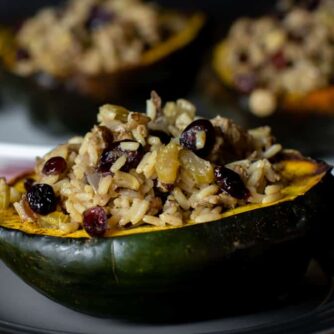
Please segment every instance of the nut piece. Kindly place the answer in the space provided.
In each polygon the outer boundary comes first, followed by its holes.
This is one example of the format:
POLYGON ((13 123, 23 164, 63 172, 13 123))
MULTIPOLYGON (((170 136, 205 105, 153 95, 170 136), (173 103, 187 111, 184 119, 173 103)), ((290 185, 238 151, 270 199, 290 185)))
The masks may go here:
POLYGON ((269 116, 275 112, 277 106, 277 102, 276 98, 273 93, 268 90, 264 89, 255 89, 251 94, 249 99, 249 103, 250 111, 255 115, 259 117, 265 117, 269 116))

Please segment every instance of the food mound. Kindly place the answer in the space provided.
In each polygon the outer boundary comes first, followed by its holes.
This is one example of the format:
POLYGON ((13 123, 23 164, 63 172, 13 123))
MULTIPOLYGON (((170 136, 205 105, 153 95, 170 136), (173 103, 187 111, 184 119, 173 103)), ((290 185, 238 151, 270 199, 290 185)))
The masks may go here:
POLYGON ((33 17, 25 21, 16 36, 17 51, 13 69, 19 75, 28 76, 42 71, 57 77, 66 77, 72 73, 82 73, 90 75, 114 71, 123 66, 131 65, 140 61, 143 54, 166 40, 183 29, 187 23, 187 16, 180 13, 168 11, 162 9, 149 3, 145 3, 139 0, 71 0, 62 6, 44 9, 40 11, 33 17))
POLYGON ((224 81, 241 93, 249 95, 249 110, 258 116, 268 116, 276 110, 280 98, 286 95, 303 96, 313 91, 327 87, 332 84, 334 69, 334 49, 333 45, 334 37, 334 4, 332 0, 306 1, 307 5, 301 1, 291 5, 292 1, 283 0, 278 3, 277 15, 252 19, 244 18, 240 19, 232 26, 226 39, 217 49, 216 66, 224 77, 224 81))
POLYGON ((217 220, 228 210, 250 203, 268 204, 277 201, 283 197, 281 190, 290 183, 284 176, 281 166, 282 146, 275 141, 268 126, 245 131, 231 120, 218 116, 210 120, 196 116, 196 107, 184 98, 164 104, 156 93, 152 92, 147 104, 146 114, 131 111, 119 106, 107 104, 99 108, 98 123, 83 137, 74 137, 37 160, 34 173, 24 179, 25 192, 20 193, 17 187, 8 186, 4 179, 0 179, 0 207, 7 208, 12 202, 22 221, 35 223, 38 227, 58 229, 65 235, 83 229, 91 236, 111 235, 114 231, 128 229, 142 225, 152 225, 160 228, 180 226, 217 220))

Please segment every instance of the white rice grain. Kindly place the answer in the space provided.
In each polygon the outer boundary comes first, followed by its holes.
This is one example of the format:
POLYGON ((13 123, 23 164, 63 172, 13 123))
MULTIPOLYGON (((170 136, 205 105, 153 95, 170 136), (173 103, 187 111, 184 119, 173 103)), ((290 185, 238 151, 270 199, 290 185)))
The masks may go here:
POLYGON ((199 191, 195 193, 191 196, 189 200, 190 202, 194 201, 198 201, 202 200, 211 195, 215 195, 218 192, 219 188, 217 185, 213 184, 214 185, 210 185, 203 188, 199 191))
POLYGON ((154 146, 156 146, 161 145, 161 142, 159 137, 155 136, 149 136, 147 141, 149 145, 154 146))
POLYGON ((59 225, 59 229, 66 234, 67 234, 77 231, 79 227, 79 223, 75 222, 70 222, 66 223, 60 222, 59 225))
POLYGON ((179 187, 175 187, 173 191, 173 194, 176 200, 181 207, 185 210, 189 210, 190 206, 188 200, 179 187))
POLYGON ((82 214, 86 209, 86 208, 83 204, 76 202, 72 204, 74 205, 73 206, 76 211, 80 214, 82 214))
POLYGON ((150 205, 149 201, 137 199, 134 199, 131 208, 128 210, 126 215, 121 219, 120 224, 124 226, 126 224, 130 222, 134 225, 136 225, 143 220, 144 215, 145 215, 148 210, 150 205))
POLYGON ((186 127, 192 122, 192 118, 185 112, 181 114, 176 118, 175 124, 176 126, 179 130, 183 130, 186 127))
POLYGON ((126 151, 136 151, 139 147, 140 144, 138 142, 130 141, 128 142, 124 141, 126 142, 121 142, 120 145, 121 150, 126 151))
POLYGON ((156 107, 152 100, 153 99, 150 99, 146 101, 146 113, 148 117, 152 120, 154 120, 156 118, 156 114, 157 112, 156 107))
POLYGON ((98 153, 95 146, 93 145, 88 145, 88 150, 89 160, 90 160, 89 162, 91 166, 93 166, 97 164, 99 158, 98 153))
POLYGON ((119 170, 125 165, 126 161, 126 155, 123 155, 119 157, 113 164, 110 169, 111 172, 114 173, 119 170))
POLYGON ((150 205, 149 201, 143 200, 139 200, 135 199, 132 207, 131 208, 131 217, 130 219, 131 223, 135 225, 142 221, 144 216, 148 210, 150 205))
POLYGON ((182 218, 175 215, 169 214, 167 213, 163 213, 159 215, 160 220, 161 219, 163 223, 174 226, 181 226, 183 223, 182 218))
POLYGON ((276 155, 278 153, 282 150, 282 145, 280 144, 275 144, 270 147, 263 153, 263 157, 267 159, 269 159, 276 155))
POLYGON ((263 168, 256 170, 253 172, 248 180, 247 185, 253 187, 258 188, 264 177, 264 173, 263 168))
POLYGON ((33 217, 31 217, 25 209, 23 203, 22 199, 20 202, 17 202, 13 203, 13 205, 20 218, 23 222, 27 221, 31 222, 34 221, 33 217))
POLYGON ((262 200, 262 202, 263 204, 268 203, 274 202, 282 198, 283 196, 284 195, 280 193, 282 192, 278 192, 276 193, 264 196, 262 200))
POLYGON ((78 193, 76 194, 75 195, 75 199, 80 202, 83 202, 90 201, 92 198, 91 194, 85 193, 78 193))
POLYGON ((151 178, 155 171, 155 166, 157 155, 157 151, 152 151, 154 152, 147 152, 137 167, 136 171, 138 174, 142 173, 144 174, 146 178, 151 178))
POLYGON ((277 193, 281 191, 282 187, 282 185, 278 184, 274 185, 268 185, 265 189, 265 194, 268 195, 272 195, 277 193))
POLYGON ((160 227, 164 227, 165 225, 165 223, 161 221, 158 217, 149 215, 145 215, 143 218, 143 221, 148 224, 160 227))
POLYGON ((106 176, 101 178, 98 186, 98 190, 97 193, 102 196, 107 194, 112 182, 112 176, 110 175, 106 176))
POLYGON ((213 221, 217 220, 222 216, 218 213, 214 213, 216 212, 212 213, 200 214, 194 219, 195 223, 201 223, 213 221))
POLYGON ((139 190, 140 186, 140 184, 137 178, 132 175, 131 174, 119 171, 117 171, 114 176, 113 179, 114 183, 119 187, 122 188, 126 188, 134 190, 139 190))

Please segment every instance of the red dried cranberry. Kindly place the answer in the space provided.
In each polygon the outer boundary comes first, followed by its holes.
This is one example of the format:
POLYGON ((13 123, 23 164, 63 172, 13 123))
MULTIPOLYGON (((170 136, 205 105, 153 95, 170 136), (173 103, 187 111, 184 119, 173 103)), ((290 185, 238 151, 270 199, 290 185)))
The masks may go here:
POLYGON ((97 206, 89 209, 84 212, 83 217, 83 226, 87 233, 91 236, 96 237, 100 237, 104 235, 107 229, 107 216, 105 210, 101 207, 97 206))
POLYGON ((215 180, 217 184, 222 190, 226 192, 233 197, 239 199, 246 199, 250 196, 249 191, 245 186, 240 176, 235 172, 223 166, 217 165, 214 170, 215 180))
POLYGON ((251 73, 246 73, 244 74, 240 74, 235 77, 234 82, 235 86, 241 93, 248 94, 252 92, 256 87, 257 83, 257 78, 255 74, 251 73))
POLYGON ((26 197, 30 208, 36 213, 42 215, 46 215, 56 210, 57 202, 58 201, 56 197, 53 189, 50 185, 46 184, 34 184, 31 188, 27 193, 26 197))
POLYGON ((275 53, 271 56, 271 61, 273 65, 274 65, 277 70, 282 70, 288 66, 288 62, 282 50, 279 51, 275 53))
POLYGON ((238 56, 239 62, 244 63, 246 63, 249 59, 248 53, 245 51, 241 51, 243 52, 240 52, 238 56))
POLYGON ((125 165, 121 169, 121 171, 127 172, 131 170, 132 168, 136 168, 142 158, 144 154, 144 150, 143 146, 139 143, 138 149, 133 151, 131 150, 126 150, 122 149, 122 145, 121 144, 125 142, 129 142, 138 143, 138 142, 131 140, 122 140, 124 141, 113 142, 108 148, 104 150, 102 154, 97 168, 98 172, 105 173, 109 173, 111 167, 115 161, 123 155, 127 156, 126 157, 126 161, 125 165))
POLYGON ((67 164, 65 159, 63 157, 57 156, 58 157, 53 157, 46 161, 46 162, 43 167, 42 172, 43 174, 48 175, 60 175, 65 172, 67 168, 67 164))
POLYGON ((313 11, 317 9, 319 6, 321 2, 321 0, 306 0, 305 2, 305 6, 309 11, 313 11))
POLYGON ((16 55, 16 59, 17 61, 21 61, 30 59, 30 55, 28 51, 29 50, 27 50, 23 48, 19 48, 18 50, 17 48, 16 55))
POLYGON ((183 147, 188 149, 192 151, 197 155, 203 157, 207 156, 211 151, 215 142, 215 132, 212 124, 209 120, 205 119, 198 119, 189 124, 182 133, 180 137, 180 143, 183 147), (203 144, 198 137, 203 134, 204 131, 205 136, 203 144))

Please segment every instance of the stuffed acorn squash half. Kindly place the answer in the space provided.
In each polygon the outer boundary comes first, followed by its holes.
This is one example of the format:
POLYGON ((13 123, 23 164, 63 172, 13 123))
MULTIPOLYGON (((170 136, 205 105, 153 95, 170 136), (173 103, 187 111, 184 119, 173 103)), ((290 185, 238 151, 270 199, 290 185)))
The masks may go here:
POLYGON ((8 183, 2 178, 0 182, 0 258, 27 283, 50 298, 73 309, 100 316, 110 316, 134 319, 158 320, 185 319, 190 316, 216 315, 236 304, 242 305, 251 300, 273 299, 290 291, 303 277, 315 247, 327 213, 332 179, 329 165, 303 157, 298 151, 286 150, 273 138, 268 127, 245 130, 230 120, 219 116, 209 120, 195 116, 195 106, 183 99, 163 104, 154 91, 147 103, 147 114, 130 111, 120 106, 107 104, 100 108, 97 124, 83 137, 75 137, 37 160, 35 170, 8 183))
POLYGON ((137 0, 91 0, 87 1, 71 0, 58 7, 41 9, 36 15, 25 20, 18 29, 2 28, 0 35, 0 55, 2 60, 3 94, 11 97, 16 101, 21 96, 21 101, 31 112, 35 120, 42 123, 49 122, 51 129, 64 128, 76 131, 87 131, 97 116, 91 112, 107 100, 122 104, 131 96, 131 100, 140 103, 139 97, 150 93, 151 87, 155 87, 172 97, 186 94, 200 60, 198 49, 205 22, 204 14, 197 12, 187 13, 176 10, 162 8, 157 5, 137 0))
POLYGON ((265 117, 271 115, 278 109, 287 112, 333 114, 334 90, 333 81, 334 65, 333 61, 334 53, 333 41, 334 37, 333 32, 334 14, 333 3, 329 0, 321 0, 311 5, 307 2, 300 1, 293 5, 283 1, 278 2, 276 15, 260 17, 255 19, 243 18, 236 21, 231 27, 227 37, 216 46, 213 55, 212 66, 216 74, 223 84, 233 90, 240 96, 247 96, 247 109, 258 117, 265 117))
POLYGON ((242 118, 247 127, 251 127, 267 124, 271 126, 276 135, 282 139, 284 145, 292 146, 309 154, 328 155, 333 152, 332 145, 334 124, 333 119, 334 89, 333 83, 334 65, 333 29, 334 17, 333 3, 329 0, 322 0, 312 4, 306 1, 296 1, 293 6, 286 1, 279 1, 274 14, 256 18, 240 18, 231 27, 225 39, 218 43, 213 51, 211 66, 206 75, 210 78, 211 85, 205 84, 209 95, 217 97, 219 103, 223 102, 242 118))

